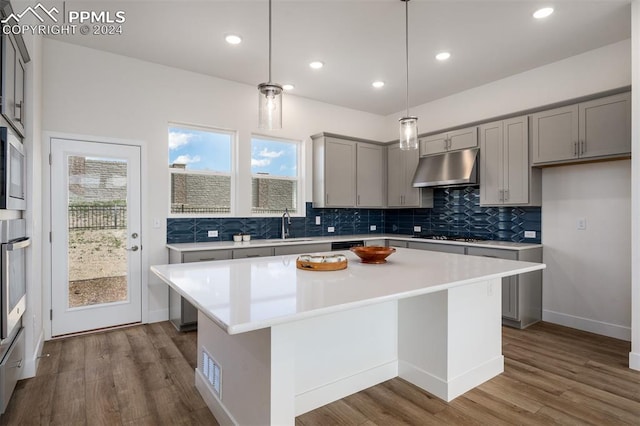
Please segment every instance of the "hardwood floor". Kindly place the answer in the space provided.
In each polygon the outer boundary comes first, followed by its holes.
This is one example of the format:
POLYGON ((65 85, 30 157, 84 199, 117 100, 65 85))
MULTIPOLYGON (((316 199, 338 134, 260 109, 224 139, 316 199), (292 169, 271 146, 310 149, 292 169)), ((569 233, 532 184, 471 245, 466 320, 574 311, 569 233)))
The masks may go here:
MULTIPOLYGON (((640 372, 627 369, 630 343, 541 322, 524 331, 503 327, 503 348, 506 372, 449 403, 444 402, 400 379, 393 379, 300 416, 296 420, 296 425, 359 425, 368 426, 402 424, 425 425, 545 425, 549 424, 578 425, 592 424, 609 425, 640 424, 640 372)), ((196 359, 196 333, 178 333, 168 322, 164 322, 46 342, 44 352, 52 355, 42 360, 36 377, 19 382, 6 413, 0 419, 0 425, 211 425, 217 424, 193 385, 196 359)))

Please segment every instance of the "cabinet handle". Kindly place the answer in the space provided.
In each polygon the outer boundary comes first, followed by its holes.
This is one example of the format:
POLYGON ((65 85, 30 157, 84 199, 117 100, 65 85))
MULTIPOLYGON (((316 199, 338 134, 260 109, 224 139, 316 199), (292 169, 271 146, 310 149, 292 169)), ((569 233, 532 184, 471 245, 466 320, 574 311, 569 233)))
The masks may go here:
POLYGON ((325 205, 326 203, 328 206, 329 202, 329 194, 327 193, 325 197, 326 197, 325 205))
POLYGON ((23 102, 22 101, 15 103, 16 117, 17 121, 22 122, 22 106, 23 102))
POLYGON ((446 151, 448 147, 448 141, 445 137, 444 142, 443 150, 444 149, 446 151))
POLYGON ((504 201, 508 201, 509 199, 509 190, 507 189, 505 190, 504 191, 504 201))
POLYGON ((358 195, 357 198, 357 204, 360 205, 360 195, 358 195))
POLYGON ((578 143, 577 141, 573 143, 574 145, 574 157, 577 157, 578 155, 578 143))
POLYGON ((586 150, 586 142, 583 140, 580 141, 580 146, 581 150, 580 151, 580 155, 581 155, 585 154, 586 150))
POLYGON ((247 258, 253 258, 260 257, 260 255, 255 254, 253 255, 246 255, 247 258))
POLYGON ((499 190, 499 201, 504 201, 504 190, 499 190))
POLYGON ((447 143, 448 143, 447 149, 450 150, 451 148, 452 142, 451 138, 449 138, 447 143))
POLYGON ((200 258, 199 261, 210 261, 217 260, 217 258, 213 257, 209 257, 211 258, 200 258))

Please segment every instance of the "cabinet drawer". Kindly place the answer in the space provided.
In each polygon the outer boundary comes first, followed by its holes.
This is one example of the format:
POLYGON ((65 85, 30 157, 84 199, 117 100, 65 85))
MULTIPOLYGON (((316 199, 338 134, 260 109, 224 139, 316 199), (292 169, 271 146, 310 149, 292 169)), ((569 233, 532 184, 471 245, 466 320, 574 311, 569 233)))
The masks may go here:
POLYGON ((390 239, 392 240, 388 240, 388 247, 394 247, 407 248, 407 243, 406 241, 398 240, 394 240, 390 239))
POLYGON ((442 252, 458 254, 465 254, 465 247, 463 246, 442 244, 437 243, 417 242, 412 242, 408 242, 408 248, 423 250, 442 252))
POLYGON ((324 252, 331 251, 331 243, 319 243, 317 244, 291 245, 286 245, 278 246, 274 248, 274 253, 276 256, 281 255, 302 254, 305 253, 311 253, 324 252))
POLYGON ((1 413, 4 413, 16 384, 21 375, 21 370, 24 360, 25 348, 24 329, 21 329, 3 360, 0 364, 0 403, 1 413))
POLYGON ((204 250, 202 251, 197 251, 187 252, 183 253, 182 263, 186 263, 206 261, 223 260, 232 259, 232 250, 204 250))
POLYGON ((518 260, 518 253, 517 251, 497 249, 486 248, 472 247, 468 247, 467 252, 468 255, 480 256, 498 258, 503 259, 518 260))
POLYGON ((256 257, 273 256, 274 251, 273 247, 262 247, 258 248, 236 249, 232 251, 232 258, 235 259, 247 258, 256 257))

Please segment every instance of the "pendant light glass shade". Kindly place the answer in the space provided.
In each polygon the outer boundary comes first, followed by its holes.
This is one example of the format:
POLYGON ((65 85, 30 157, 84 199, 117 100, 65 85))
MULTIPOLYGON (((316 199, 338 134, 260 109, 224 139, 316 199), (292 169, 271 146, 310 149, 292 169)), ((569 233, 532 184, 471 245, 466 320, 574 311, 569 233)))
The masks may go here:
POLYGON ((283 87, 271 81, 271 0, 269 0, 269 81, 258 85, 259 97, 259 128, 269 130, 282 128, 282 99, 283 87))
POLYGON ((408 26, 408 4, 409 0, 400 0, 405 2, 405 42, 406 64, 406 116, 399 119, 400 125, 400 141, 399 148, 402 150, 411 150, 418 149, 418 141, 417 116, 409 116, 409 71, 408 26))
POLYGON ((417 124, 418 118, 414 116, 407 116, 399 119, 400 125, 400 144, 399 146, 401 150, 409 150, 418 149, 418 133, 417 124))
POLYGON ((283 89, 280 85, 273 83, 263 83, 258 86, 259 92, 259 128, 264 129, 282 129, 282 95, 283 89))

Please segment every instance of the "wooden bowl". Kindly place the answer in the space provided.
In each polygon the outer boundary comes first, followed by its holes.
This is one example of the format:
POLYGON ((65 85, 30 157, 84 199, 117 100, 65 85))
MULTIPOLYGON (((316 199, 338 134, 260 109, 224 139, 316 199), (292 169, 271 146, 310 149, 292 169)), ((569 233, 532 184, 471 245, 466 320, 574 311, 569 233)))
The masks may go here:
POLYGON ((396 249, 392 247, 374 246, 359 246, 357 247, 352 247, 350 250, 360 257, 362 263, 379 264, 386 263, 386 259, 388 256, 396 251, 396 249))

